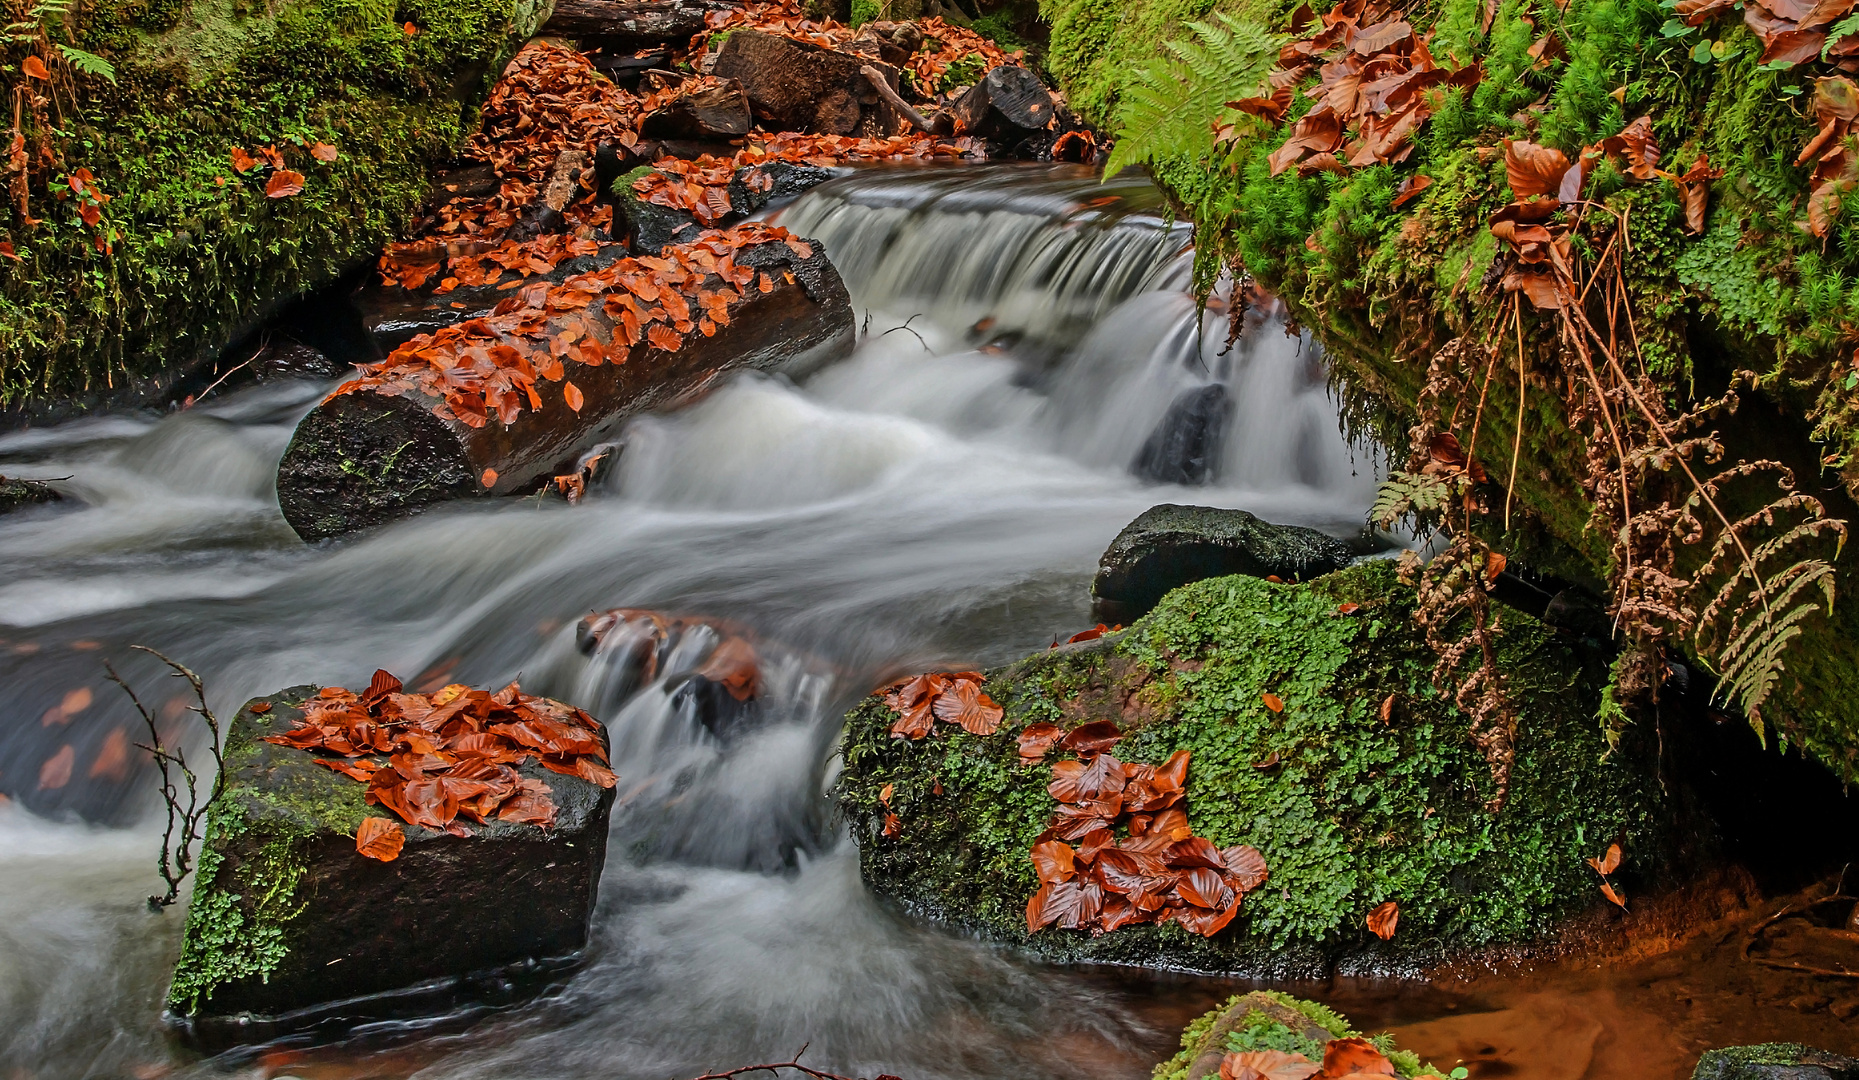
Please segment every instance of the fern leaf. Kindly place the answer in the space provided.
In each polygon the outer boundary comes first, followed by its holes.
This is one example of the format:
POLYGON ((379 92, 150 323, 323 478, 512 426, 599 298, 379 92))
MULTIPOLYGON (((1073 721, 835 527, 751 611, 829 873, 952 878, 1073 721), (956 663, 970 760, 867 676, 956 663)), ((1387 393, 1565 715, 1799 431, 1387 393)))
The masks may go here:
POLYGON ((116 74, 113 65, 103 58, 95 54, 63 44, 56 45, 67 62, 76 70, 84 74, 103 78, 112 83, 116 82, 116 74))
POLYGON ((1108 178, 1127 166, 1184 157, 1205 157, 1213 148, 1213 125, 1225 110, 1225 101, 1259 92, 1277 58, 1282 38, 1253 23, 1217 12, 1218 23, 1188 22, 1192 37, 1165 43, 1167 52, 1153 58, 1135 71, 1119 99, 1116 115, 1118 139, 1103 173, 1108 178))

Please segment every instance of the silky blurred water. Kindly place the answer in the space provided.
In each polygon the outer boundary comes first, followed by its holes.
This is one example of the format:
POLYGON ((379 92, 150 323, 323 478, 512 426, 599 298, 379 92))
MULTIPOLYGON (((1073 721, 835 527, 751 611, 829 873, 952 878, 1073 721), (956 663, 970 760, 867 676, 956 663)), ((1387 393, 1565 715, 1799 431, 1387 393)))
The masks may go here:
POLYGON ((1313 346, 1263 315, 1230 350, 1220 300, 1202 315, 1186 292, 1186 230, 1163 222, 1144 184, 1103 185, 1080 170, 997 169, 863 173, 817 189, 783 212, 783 223, 820 240, 845 272, 864 330, 854 356, 803 378, 740 376, 688 410, 634 421, 615 472, 578 507, 530 500, 452 507, 314 549, 300 544, 277 513, 271 475, 296 420, 328 387, 271 384, 164 417, 119 416, 0 436, 0 472, 61 480, 74 503, 1 517, 0 524, 0 894, 0 1061, 33 1078, 145 1075, 192 1059, 166 1038, 157 1016, 183 913, 148 914, 158 830, 145 770, 110 749, 139 730, 101 665, 112 661, 177 733, 188 730, 176 685, 128 645, 147 644, 200 671, 218 710, 294 683, 363 684, 378 666, 417 680, 523 685, 592 709, 611 727, 621 794, 589 961, 560 994, 453 1031, 383 1031, 345 1045, 187 1066, 209 1073, 464 1077, 670 1077, 789 1055, 804 1042, 816 1067, 910 1077, 1141 1077, 1171 1046, 1183 1016, 1224 990, 1220 984, 1114 980, 1049 968, 899 917, 868 894, 825 798, 842 711, 884 678, 934 665, 1003 663, 1089 625, 1088 586, 1098 555, 1128 520, 1161 501, 1229 506, 1346 535, 1360 531, 1378 460, 1343 439, 1313 346), (759 643, 767 687, 758 723, 727 739, 705 728, 677 692, 690 657, 638 686, 613 650, 577 651, 574 622, 617 605, 730 622, 759 643), (1130 466, 1181 393, 1217 383, 1232 400, 1230 429, 1206 487, 1144 484, 1130 466))

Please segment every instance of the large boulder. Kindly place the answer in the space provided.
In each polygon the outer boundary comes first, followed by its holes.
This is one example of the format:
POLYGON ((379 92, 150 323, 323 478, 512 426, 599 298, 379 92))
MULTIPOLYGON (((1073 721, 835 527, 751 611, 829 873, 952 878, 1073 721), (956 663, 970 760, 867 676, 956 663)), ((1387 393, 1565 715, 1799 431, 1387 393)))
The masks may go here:
POLYGON ((1693 1080, 1859 1080, 1859 1059, 1815 1049, 1796 1043, 1771 1043, 1747 1046, 1710 1049, 1702 1055, 1693 1073, 1693 1080))
POLYGON ((1319 576, 1346 567, 1354 556, 1344 543, 1313 528, 1269 523, 1245 511, 1163 503, 1145 512, 1122 530, 1102 556, 1092 587, 1094 613, 1105 622, 1128 623, 1151 610, 1169 590, 1194 581, 1231 574, 1245 574, 1291 581, 1319 576))
POLYGON ((1212 479, 1224 446, 1235 406, 1224 384, 1210 383, 1183 392, 1173 401, 1163 418, 1139 451, 1132 470, 1140 478, 1159 483, 1201 485, 1212 479))
POLYGON ((988 673, 982 691, 1002 708, 998 730, 981 735, 942 721, 920 740, 893 737, 900 715, 878 694, 848 713, 835 796, 857 842, 863 877, 873 890, 923 915, 1059 959, 1152 964, 1261 977, 1324 977, 1345 958, 1357 972, 1403 970, 1464 948, 1548 936, 1568 917, 1605 903, 1585 862, 1618 837, 1632 893, 1663 879, 1676 841, 1674 811, 1658 781, 1655 732, 1635 727, 1612 752, 1594 718, 1608 674, 1604 661, 1571 650, 1553 631, 1523 613, 1504 610, 1497 660, 1523 721, 1504 809, 1490 811, 1495 780, 1464 713, 1430 683, 1434 657, 1413 621, 1415 597, 1388 561, 1375 560, 1299 585, 1236 575, 1185 585, 1127 631, 1049 650, 988 673), (1103 934, 1051 926, 1029 934, 1026 910, 1040 883, 1030 851, 1060 811, 1050 766, 1070 756, 1054 748, 1032 763, 1022 761, 1018 739, 1039 724, 1071 732, 1104 720, 1122 733, 1111 752, 1122 762, 1157 766, 1188 751, 1183 802, 1189 828, 1221 851, 1248 844, 1262 853, 1269 877, 1244 900, 1231 923, 1208 938, 1174 923, 1127 925, 1103 934), (1393 940, 1383 945, 1364 925, 1369 912, 1390 901, 1401 913, 1393 940))
POLYGON ((364 800, 369 785, 319 763, 344 760, 264 740, 292 731, 319 687, 300 685, 248 703, 231 722, 225 744, 226 787, 211 807, 168 1006, 204 1044, 257 1040, 309 1023, 388 1016, 431 1006, 432 997, 486 972, 518 972, 572 957, 585 947, 604 856, 614 789, 539 767, 534 758, 516 768, 521 777, 546 784, 555 809, 552 827, 493 818, 487 825, 456 818, 450 831, 406 825, 404 847, 391 862, 360 855, 356 837, 365 819, 392 815, 364 800), (417 986, 425 994, 396 994, 417 986))

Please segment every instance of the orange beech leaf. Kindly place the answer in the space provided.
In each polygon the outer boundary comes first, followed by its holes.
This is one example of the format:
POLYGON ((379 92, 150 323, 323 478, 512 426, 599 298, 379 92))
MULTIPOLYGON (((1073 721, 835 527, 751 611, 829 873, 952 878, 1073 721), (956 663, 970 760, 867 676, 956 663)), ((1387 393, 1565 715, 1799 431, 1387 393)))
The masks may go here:
POLYGON ((1610 884, 1604 881, 1599 888, 1605 898, 1625 911, 1627 907, 1624 900, 1610 884))
POLYGON ((1405 179, 1398 189, 1396 195, 1391 204, 1391 209, 1398 209, 1408 202, 1417 197, 1427 188, 1431 186, 1433 182, 1431 177, 1416 174, 1405 179))
POLYGON ((1376 936, 1385 941, 1390 940, 1395 934, 1399 919, 1399 909, 1396 901, 1386 901, 1370 911, 1366 919, 1366 925, 1376 936))
POLYGON ((356 835, 356 848, 361 855, 384 862, 391 862, 397 858, 405 844, 405 833, 397 823, 388 818, 368 817, 361 824, 356 835))
POLYGON ((1082 757, 1099 753, 1115 745, 1123 736, 1113 721, 1101 720, 1082 725, 1066 734, 1057 744, 1059 749, 1076 753, 1082 757))
POLYGON ((584 403, 584 397, 580 389, 571 382, 564 382, 564 400, 571 410, 578 413, 582 410, 584 403))
POLYGON ((1031 856, 1034 863, 1038 880, 1043 883, 1067 881, 1076 876, 1076 852, 1071 846, 1060 841, 1052 840, 1035 844, 1031 850, 1031 856))
POLYGON ((1617 870, 1621 862, 1622 853, 1618 844, 1611 844, 1603 856, 1598 859, 1590 857, 1585 861, 1601 875, 1610 875, 1617 870))
POLYGON ((22 62, 21 67, 23 72, 29 77, 40 80, 50 80, 50 75, 42 60, 36 56, 27 56, 22 62))
POLYGON ((887 812, 884 816, 883 822, 882 835, 888 837, 898 835, 901 830, 901 820, 896 814, 887 812))
POLYGON ((1379 709, 1379 718, 1384 724, 1391 722, 1392 711, 1397 695, 1390 693, 1382 702, 1379 709))
POLYGON ((129 741, 125 729, 118 728, 112 730, 106 737, 88 769, 88 778, 121 781, 128 776, 129 757, 128 753, 129 741))
POLYGON ((1255 848, 1249 845, 1238 845, 1221 850, 1221 858, 1240 892, 1247 892, 1262 886, 1268 878, 1268 868, 1263 855, 1255 848))
POLYGON ((53 790, 61 788, 69 782, 75 762, 75 750, 70 744, 66 744, 50 758, 43 763, 39 771, 38 784, 40 790, 53 790))
POLYGON ((1327 1077, 1343 1077, 1359 1074, 1397 1076, 1391 1062, 1365 1038, 1356 1037, 1333 1040, 1326 1045, 1322 1072, 1327 1077))
POLYGON ((231 150, 230 158, 234 171, 242 173, 248 171, 258 164, 258 160, 244 149, 236 147, 231 150))
POLYGON ((881 790, 879 796, 879 800, 881 804, 888 806, 894 793, 894 784, 887 783, 881 790))
POLYGON ((1261 695, 1262 701, 1267 708, 1274 713, 1282 713, 1285 707, 1283 701, 1276 695, 1270 692, 1266 692, 1261 695))
POLYGON ((1320 1064, 1312 1062, 1303 1055, 1271 1050, 1228 1053, 1222 1061, 1219 1076, 1220 1080, 1307 1080, 1323 1069, 1320 1064))
POLYGON ((313 158, 321 162, 330 163, 336 161, 339 155, 336 147, 330 144, 322 142, 317 142, 310 147, 310 152, 313 158))
POLYGON ((1496 552, 1488 552, 1485 561, 1485 577, 1488 582, 1495 582, 1498 576, 1503 573, 1507 566, 1507 558, 1504 554, 1496 552))
POLYGON ((11 241, 0 241, 0 255, 10 259, 16 262, 22 262, 23 260, 21 256, 17 254, 11 241))
POLYGON ((1571 163, 1562 151, 1521 140, 1504 140, 1503 144, 1508 182, 1515 198, 1522 199, 1543 195, 1557 196, 1571 163))
POLYGON ((1029 725, 1023 729, 1017 738, 1019 754, 1023 760, 1034 761, 1042 759, 1051 748, 1063 735, 1063 730, 1053 723, 1041 722, 1029 725))
POLYGON ((259 701, 252 703, 249 707, 249 711, 255 714, 265 714, 270 712, 273 706, 271 702, 267 701, 259 701))
POLYGON ((1336 610, 1338 614, 1345 615, 1350 615, 1359 610, 1361 605, 1355 602, 1346 602, 1339 605, 1336 610))
POLYGON ((671 327, 660 324, 655 324, 646 329, 646 339, 653 346, 667 352, 674 352, 680 349, 683 343, 682 337, 671 327))
POLYGON ((266 196, 275 199, 293 196, 302 192, 304 188, 304 178, 302 174, 288 169, 280 169, 273 172, 266 185, 266 196))
POLYGON ((482 486, 487 489, 494 487, 498 479, 498 474, 496 470, 492 468, 486 468, 481 475, 480 480, 482 486))

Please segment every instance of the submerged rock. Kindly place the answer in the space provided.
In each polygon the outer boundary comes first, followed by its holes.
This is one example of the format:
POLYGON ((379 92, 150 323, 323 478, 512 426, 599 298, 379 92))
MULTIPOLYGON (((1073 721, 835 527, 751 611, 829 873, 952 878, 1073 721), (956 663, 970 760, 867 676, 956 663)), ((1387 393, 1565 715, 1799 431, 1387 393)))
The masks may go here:
POLYGON ((1140 450, 1132 471, 1143 479, 1159 483, 1199 485, 1210 480, 1223 448, 1233 413, 1233 403, 1224 385, 1215 383, 1185 391, 1172 402, 1166 414, 1140 450))
POLYGON ((1771 1043, 1748 1046, 1721 1048, 1705 1051, 1693 1072, 1693 1080, 1859 1080, 1859 1059, 1819 1050, 1796 1043, 1771 1043))
POLYGON ((182 947, 167 1005, 204 1044, 251 1041, 339 1017, 354 1019, 401 1015, 483 973, 518 973, 570 958, 585 947, 604 856, 614 790, 539 767, 533 759, 517 771, 547 784, 556 810, 553 829, 500 820, 481 826, 458 822, 461 835, 407 825, 399 857, 385 863, 359 854, 355 837, 363 819, 388 813, 363 801, 367 785, 324 767, 310 752, 261 740, 288 731, 320 688, 301 685, 246 704, 230 724, 225 747, 226 788, 210 810, 182 947))
POLYGON ((1094 613, 1105 622, 1130 622, 1152 609, 1169 590, 1200 579, 1231 574, 1298 580, 1326 574, 1348 565, 1353 557, 1348 547, 1337 539, 1307 527, 1268 523, 1245 511, 1162 503, 1146 511, 1120 533, 1103 555, 1092 588, 1094 613))
POLYGON ((62 502, 65 497, 47 482, 12 478, 0 476, 0 515, 30 506, 62 502))
POLYGON ((1061 959, 1145 963, 1267 977, 1323 977, 1341 956, 1360 972, 1408 970, 1449 950, 1537 938, 1598 899, 1593 872, 1582 862, 1619 836, 1637 890, 1662 873, 1675 826, 1664 822, 1652 735, 1633 728, 1611 754, 1594 717, 1607 669, 1525 614, 1505 610, 1498 660, 1523 721, 1507 806, 1495 815, 1485 808, 1494 783, 1464 714, 1430 685, 1434 656, 1413 624, 1414 594, 1386 561, 1364 563, 1299 586, 1233 575, 1175 589, 1155 610, 1125 632, 1040 653, 989 673, 984 690, 1005 712, 996 733, 979 736, 945 723, 915 742, 892 736, 896 714, 879 695, 867 699, 848 714, 835 795, 860 849, 862 875, 874 890, 924 915, 1061 959), (1249 844, 1263 853, 1270 877, 1244 901, 1232 924, 1209 939, 1177 925, 1130 925, 1099 936, 1053 927, 1029 935, 1024 911, 1038 884, 1029 852, 1060 806, 1048 789, 1056 750, 1031 767, 1020 760, 1017 736, 1033 723, 1070 728, 1108 720, 1124 734, 1111 752, 1122 762, 1157 764, 1188 750, 1184 805, 1192 833, 1219 848, 1249 844), (1366 914, 1386 901, 1398 902, 1401 922, 1386 946, 1365 928, 1366 914))

